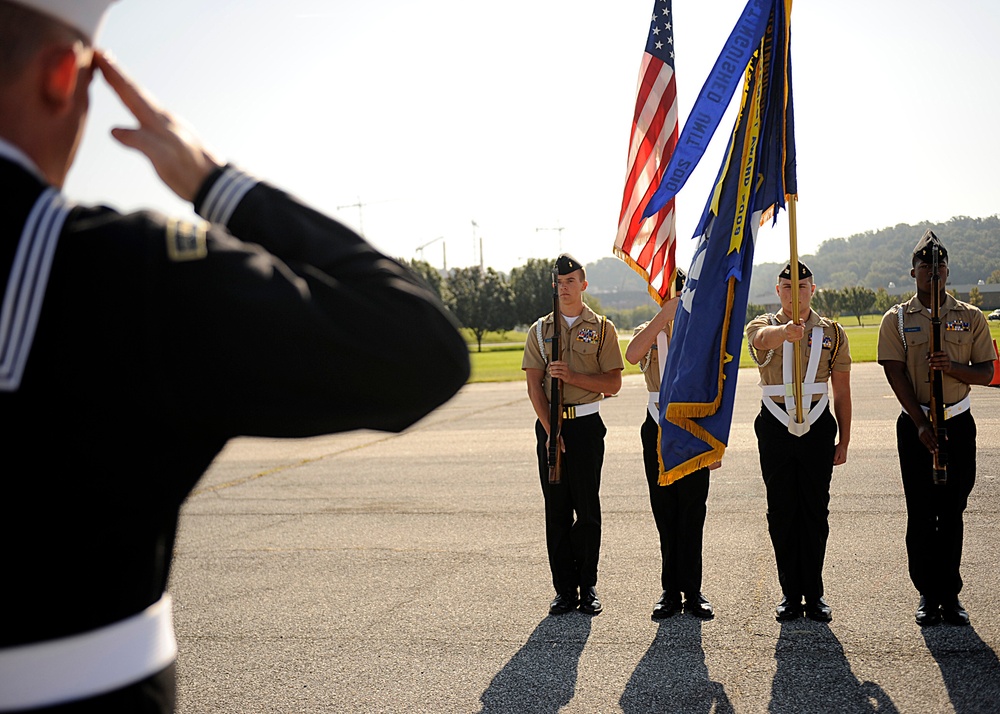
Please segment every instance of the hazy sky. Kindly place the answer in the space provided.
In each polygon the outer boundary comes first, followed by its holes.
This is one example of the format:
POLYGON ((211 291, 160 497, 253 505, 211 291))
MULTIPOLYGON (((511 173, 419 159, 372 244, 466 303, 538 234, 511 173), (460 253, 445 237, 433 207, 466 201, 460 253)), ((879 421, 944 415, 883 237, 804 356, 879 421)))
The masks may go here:
MULTIPOLYGON (((167 107, 186 120, 221 157, 278 185, 357 228, 386 253, 405 258, 421 256, 439 268, 478 264, 481 238, 485 263, 506 271, 532 257, 552 258, 562 247, 587 263, 610 255, 617 227, 638 70, 653 0, 509 0, 497 4, 462 0, 171 0, 120 0, 111 10, 100 42, 167 107)), ((822 240, 902 223, 996 214, 1000 209, 997 77, 1000 73, 1000 6, 982 0, 797 0, 792 10, 794 82, 799 184, 798 223, 800 253, 810 253, 822 240)), ((94 84, 88 133, 66 188, 71 198, 129 210, 146 207, 183 215, 191 210, 161 186, 145 160, 110 140, 107 129, 130 120, 101 81, 94 84)), ((676 70, 682 122, 745 2, 741 0, 674 0, 676 70)), ((679 263, 686 268, 693 250, 691 234, 705 204, 732 123, 731 112, 705 159, 678 198, 679 263)), ((756 262, 787 259, 787 214, 782 212, 777 229, 760 232, 756 262)))

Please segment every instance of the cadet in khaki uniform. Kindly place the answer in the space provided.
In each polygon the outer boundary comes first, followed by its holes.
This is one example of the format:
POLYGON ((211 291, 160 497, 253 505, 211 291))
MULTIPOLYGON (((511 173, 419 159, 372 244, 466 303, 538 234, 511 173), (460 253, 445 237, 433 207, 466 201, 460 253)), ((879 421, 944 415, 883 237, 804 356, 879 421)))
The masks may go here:
POLYGON ((776 609, 777 621, 794 620, 804 614, 811 619, 824 622, 832 620, 831 610, 824 599, 822 571, 828 534, 829 492, 833 468, 846 462, 851 424, 850 372, 851 358, 844 328, 810 310, 810 303, 815 287, 811 271, 800 261, 798 280, 793 285, 790 264, 779 275, 776 289, 783 308, 775 315, 758 316, 747 325, 746 331, 751 355, 759 367, 763 394, 761 411, 755 421, 761 467, 767 495, 767 518, 783 597, 776 609), (789 420, 795 416, 794 400, 784 398, 793 388, 792 349, 800 349, 803 371, 803 415, 810 426, 805 434, 795 435, 789 431, 789 420), (799 291, 800 324, 792 323, 792 292, 796 287, 799 291), (835 420, 829 409, 828 381, 832 391, 835 420))
POLYGON ((917 294, 907 302, 892 308, 883 316, 878 339, 878 359, 903 410, 896 423, 897 445, 907 510, 906 543, 910 578, 921 596, 915 618, 920 626, 938 624, 942 618, 955 625, 967 625, 970 618, 958 598, 962 585, 960 566, 963 538, 963 514, 975 480, 976 425, 970 410, 970 384, 987 385, 991 379, 994 354, 986 321, 978 308, 956 300, 945 292, 948 273, 947 252, 933 232, 927 231, 913 250, 911 275, 915 278, 917 294), (947 434, 947 484, 935 485, 932 479, 933 453, 938 446, 926 411, 931 397, 929 370, 936 370, 942 374, 947 434), (930 353, 931 339, 932 243, 940 249, 940 310, 942 351, 930 353))
POLYGON ((550 614, 565 613, 579 606, 581 612, 597 615, 603 608, 596 594, 597 573, 601 536, 601 515, 599 493, 606 429, 599 413, 600 402, 606 394, 615 394, 621 389, 621 373, 624 367, 614 324, 595 313, 581 300, 587 285, 583 266, 570 255, 562 253, 557 260, 559 303, 564 322, 560 327, 560 355, 550 355, 554 326, 552 313, 533 324, 527 336, 522 366, 526 374, 528 395, 537 416, 535 427, 539 472, 545 504, 547 550, 556 596, 550 606, 550 614), (548 442, 550 381, 553 377, 563 380, 564 419, 562 429, 563 470, 561 484, 548 483, 548 442))
POLYGON ((652 612, 652 620, 666 619, 684 610, 697 617, 708 620, 714 617, 713 607, 701 591, 703 534, 709 485, 709 467, 702 468, 666 486, 658 485, 661 466, 659 447, 659 403, 661 380, 670 340, 668 331, 677 309, 678 297, 664 303, 659 313, 651 320, 637 327, 624 355, 628 361, 639 365, 644 375, 649 397, 645 419, 640 431, 644 465, 652 511, 659 536, 661 556, 661 581, 662 593, 652 612))

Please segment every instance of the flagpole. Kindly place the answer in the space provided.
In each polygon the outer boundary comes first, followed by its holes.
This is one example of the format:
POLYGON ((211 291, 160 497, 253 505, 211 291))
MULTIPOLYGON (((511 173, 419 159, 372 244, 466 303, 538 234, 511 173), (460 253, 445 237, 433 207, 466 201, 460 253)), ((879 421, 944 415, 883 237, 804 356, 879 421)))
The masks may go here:
MULTIPOLYGON (((791 196, 788 201, 789 224, 790 263, 793 321, 797 325, 801 323, 800 312, 799 287, 799 268, 797 239, 796 196, 791 196)), ((793 397, 795 401, 795 420, 789 423, 789 431, 794 434, 801 435, 808 431, 809 427, 803 416, 802 354, 797 343, 793 350, 793 397)))

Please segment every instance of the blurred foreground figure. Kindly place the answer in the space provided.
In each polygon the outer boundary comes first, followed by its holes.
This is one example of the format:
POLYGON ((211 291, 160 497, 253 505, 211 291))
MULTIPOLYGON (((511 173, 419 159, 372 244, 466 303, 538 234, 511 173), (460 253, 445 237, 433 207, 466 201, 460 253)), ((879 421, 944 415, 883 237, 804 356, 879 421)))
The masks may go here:
POLYGON ((173 712, 175 643, 166 591, 180 505, 229 438, 239 435, 301 437, 360 428, 401 431, 450 398, 469 377, 467 347, 436 298, 401 266, 382 255, 352 231, 237 169, 218 162, 105 57, 91 49, 108 0, 0 0, 0 277, 3 281, 0 321, 0 411, 5 421, 0 570, 0 711, 173 712), (193 225, 148 212, 123 215, 109 208, 75 206, 60 193, 85 125, 90 81, 98 70, 137 120, 137 129, 114 129, 118 141, 147 155, 163 181, 206 220, 193 225))

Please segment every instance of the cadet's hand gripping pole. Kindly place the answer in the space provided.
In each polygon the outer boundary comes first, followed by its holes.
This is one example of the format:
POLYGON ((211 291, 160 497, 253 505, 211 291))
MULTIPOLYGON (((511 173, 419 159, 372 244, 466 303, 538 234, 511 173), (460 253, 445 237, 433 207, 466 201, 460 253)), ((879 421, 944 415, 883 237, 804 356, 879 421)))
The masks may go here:
MULTIPOLYGON (((793 395, 786 395, 786 399, 790 396, 795 400, 795 414, 794 419, 789 419, 788 431, 797 436, 801 436, 809 431, 809 424, 805 417, 803 405, 803 391, 802 387, 803 377, 802 355, 798 344, 793 344, 793 395)), ((789 220, 790 262, 790 268, 792 280, 792 319, 795 325, 801 324, 799 294, 799 267, 797 243, 796 199, 793 195, 788 202, 789 220)))

